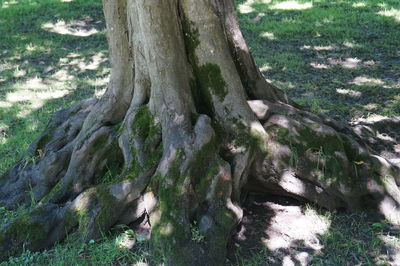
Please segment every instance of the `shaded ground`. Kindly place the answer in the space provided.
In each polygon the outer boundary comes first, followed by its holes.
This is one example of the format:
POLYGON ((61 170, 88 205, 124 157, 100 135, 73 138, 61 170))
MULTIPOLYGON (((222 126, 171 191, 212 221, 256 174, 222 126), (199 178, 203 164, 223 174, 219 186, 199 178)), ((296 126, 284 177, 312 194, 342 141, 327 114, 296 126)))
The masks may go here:
POLYGON ((354 214, 332 213, 304 204, 289 198, 271 196, 267 197, 258 195, 252 195, 247 200, 244 208, 245 214, 242 225, 234 236, 230 248, 229 265, 400 265, 400 230, 363 213, 354 214))

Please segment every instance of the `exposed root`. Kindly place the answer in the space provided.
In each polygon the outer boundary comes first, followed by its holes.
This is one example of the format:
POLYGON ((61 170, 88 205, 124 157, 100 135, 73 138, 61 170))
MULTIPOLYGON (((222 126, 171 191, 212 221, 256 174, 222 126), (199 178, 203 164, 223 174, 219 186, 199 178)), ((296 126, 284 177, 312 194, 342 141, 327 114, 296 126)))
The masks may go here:
POLYGON ((171 149, 166 155, 160 165, 158 176, 153 180, 152 189, 158 196, 158 202, 150 217, 152 228, 152 241, 154 248, 166 256, 166 263, 173 265, 197 265, 220 264, 225 260, 226 244, 234 227, 240 220, 242 216, 242 211, 236 204, 231 201, 232 185, 231 167, 219 157, 214 130, 212 129, 209 118, 205 116, 200 116, 195 127, 195 136, 193 140, 193 145, 180 149, 171 149), (196 239, 193 230, 197 230, 202 239, 196 239))
POLYGON ((261 121, 265 121, 264 126, 271 138, 268 143, 268 155, 255 161, 252 174, 253 178, 251 188, 265 191, 269 193, 291 196, 300 199, 311 201, 330 209, 344 208, 350 210, 359 210, 367 208, 379 210, 394 223, 400 223, 399 191, 397 183, 400 177, 399 167, 384 158, 374 154, 375 150, 371 147, 365 145, 361 138, 354 133, 350 135, 340 132, 350 132, 351 128, 329 121, 325 121, 321 118, 312 114, 281 104, 275 104, 265 101, 250 101, 250 105, 261 121))
POLYGON ((93 99, 89 99, 76 106, 55 113, 51 121, 42 135, 29 147, 26 155, 0 179, 0 204, 12 209, 20 205, 24 205, 28 204, 32 201, 38 202, 47 195, 52 188, 56 185, 67 170, 70 161, 71 155, 84 122, 97 100, 93 99))

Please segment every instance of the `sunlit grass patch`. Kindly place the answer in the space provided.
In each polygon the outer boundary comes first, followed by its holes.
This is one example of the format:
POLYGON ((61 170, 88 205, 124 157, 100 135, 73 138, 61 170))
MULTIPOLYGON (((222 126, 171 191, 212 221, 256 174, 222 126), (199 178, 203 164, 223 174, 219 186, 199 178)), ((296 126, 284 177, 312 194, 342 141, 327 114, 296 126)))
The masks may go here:
POLYGON ((294 0, 289 0, 291 1, 285 1, 274 4, 269 8, 273 9, 292 10, 301 10, 308 9, 313 7, 313 3, 311 2, 298 1, 294 0))
POLYGON ((378 12, 378 14, 383 16, 390 17, 394 18, 396 21, 400 22, 400 9, 391 8, 393 9, 383 10, 378 12))

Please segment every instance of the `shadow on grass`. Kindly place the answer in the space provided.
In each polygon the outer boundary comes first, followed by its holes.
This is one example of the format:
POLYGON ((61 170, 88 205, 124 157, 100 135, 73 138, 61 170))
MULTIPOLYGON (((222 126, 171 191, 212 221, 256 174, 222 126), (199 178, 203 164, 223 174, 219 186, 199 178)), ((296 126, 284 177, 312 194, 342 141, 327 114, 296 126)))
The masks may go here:
POLYGON ((101 93, 107 84, 109 71, 108 62, 108 53, 105 32, 105 26, 101 1, 89 0, 76 0, 71 2, 55 0, 20 0, 18 1, 0 1, 0 68, 0 175, 16 162, 26 150, 28 146, 42 131, 54 112, 101 93))
POLYGON ((300 103, 309 106, 313 112, 324 113, 347 121, 375 114, 393 116, 400 115, 400 34, 400 2, 396 0, 377 1, 357 1, 353 0, 331 1, 325 0, 311 1, 256 0, 252 1, 236 0, 241 25, 246 39, 258 64, 265 75, 273 83, 286 90, 290 96, 300 103))
POLYGON ((363 213, 350 214, 342 213, 333 214, 321 209, 306 205, 289 198, 270 196, 264 197, 253 194, 245 204, 243 222, 230 247, 230 265, 237 265, 366 265, 397 265, 400 261, 400 231, 383 222, 377 222, 376 217, 363 213))

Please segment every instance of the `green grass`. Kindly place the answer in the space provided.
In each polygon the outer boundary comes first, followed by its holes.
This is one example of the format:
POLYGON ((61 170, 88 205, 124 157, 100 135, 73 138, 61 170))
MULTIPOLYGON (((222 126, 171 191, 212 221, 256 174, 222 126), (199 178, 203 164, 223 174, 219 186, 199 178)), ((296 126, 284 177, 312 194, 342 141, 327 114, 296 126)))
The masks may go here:
POLYGON ((109 71, 107 59, 108 55, 101 2, 96 0, 80 0, 69 2, 62 2, 58 0, 20 0, 8 1, 0 0, 0 150, 0 175, 11 166, 26 150, 29 144, 38 136, 50 119, 51 115, 55 111, 77 103, 83 99, 94 96, 96 92, 101 91, 105 86, 109 71))
POLYGON ((33 252, 26 250, 20 257, 12 257, 6 262, 0 263, 0 266, 19 265, 55 265, 60 266, 83 265, 134 265, 146 264, 150 257, 148 243, 144 241, 143 237, 139 236, 129 229, 124 229, 108 237, 104 237, 98 241, 91 240, 87 243, 78 243, 67 239, 63 244, 57 244, 52 249, 41 252, 33 252), (132 249, 131 243, 136 243, 132 249))
MULTIPOLYGON (((325 114, 347 121, 376 114, 389 116, 400 115, 400 2, 396 0, 312 0, 306 1, 256 0, 250 1, 238 0, 239 17, 245 37, 262 71, 270 81, 287 91, 292 98, 316 112, 325 114)), ((55 111, 75 104, 85 98, 98 96, 105 89, 109 73, 108 55, 103 14, 100 0, 75 0, 70 2, 58 0, 0 0, 0 176, 20 158, 30 144, 42 131, 55 111)), ((387 254, 388 246, 400 247, 398 234, 391 233, 386 223, 371 223, 364 214, 349 215, 323 214, 331 223, 329 231, 318 237, 324 248, 321 253, 313 253, 313 265, 342 265, 362 263, 362 265, 384 264, 391 260, 387 254)), ((124 238, 135 238, 127 228, 92 243, 75 243, 71 241, 57 245, 51 250, 35 253, 25 251, 19 258, 13 258, 0 265, 123 265, 150 261, 147 242, 142 241, 132 251, 120 245, 124 238)), ((274 254, 263 248, 260 252, 248 257, 237 254, 237 265, 263 265, 274 254)), ((21 209, 12 213, 0 207, 0 227, 25 210, 21 209)))
POLYGON ((313 249, 300 240, 294 241, 289 248, 272 251, 262 247, 257 247, 251 251, 239 249, 232 263, 234 265, 276 265, 280 263, 285 256, 294 262, 298 262, 299 253, 307 253, 309 257, 309 264, 315 265, 396 265, 394 256, 399 256, 400 246, 400 232, 392 227, 384 221, 377 222, 373 222, 374 217, 370 217, 365 213, 343 214, 335 214, 307 205, 305 205, 305 212, 324 220, 329 224, 329 230, 323 234, 317 235, 318 243, 323 246, 323 250, 313 249))
POLYGON ((259 65, 268 79, 288 92, 291 97, 301 104, 309 106, 312 111, 342 118, 347 121, 376 114, 391 116, 400 115, 400 43, 400 2, 396 0, 334 0, 300 0, 296 1, 270 0, 259 0, 249 1, 237 0, 241 24, 246 38, 259 65))

